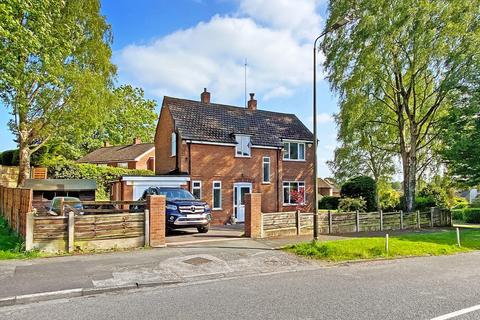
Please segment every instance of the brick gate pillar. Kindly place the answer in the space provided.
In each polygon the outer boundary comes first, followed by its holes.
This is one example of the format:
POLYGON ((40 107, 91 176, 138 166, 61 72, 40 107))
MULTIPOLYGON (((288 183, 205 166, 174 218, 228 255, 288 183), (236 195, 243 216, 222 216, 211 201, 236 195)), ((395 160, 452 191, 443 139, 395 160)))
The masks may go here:
POLYGON ((149 243, 151 247, 165 247, 166 243, 165 238, 166 230, 165 226, 166 220, 165 212, 166 200, 165 196, 151 195, 153 196, 147 196, 147 208, 149 211, 149 243))
POLYGON ((262 238, 263 225, 261 209, 261 193, 251 193, 245 195, 245 236, 252 238, 262 238))

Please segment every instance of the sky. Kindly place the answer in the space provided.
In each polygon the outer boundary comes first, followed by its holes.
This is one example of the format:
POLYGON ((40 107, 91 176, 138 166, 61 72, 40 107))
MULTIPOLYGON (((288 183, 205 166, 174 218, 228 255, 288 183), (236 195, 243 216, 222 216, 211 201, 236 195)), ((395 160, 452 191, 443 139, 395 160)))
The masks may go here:
MULTIPOLYGON (((211 94, 211 102, 244 106, 244 64, 247 59, 247 93, 254 92, 260 109, 281 112, 294 113, 311 129, 313 124, 312 107, 312 51, 313 41, 323 28, 326 18, 327 6, 325 0, 116 0, 101 0, 101 11, 113 29, 113 62, 118 66, 117 85, 126 83, 143 88, 147 97, 156 100, 159 109, 164 95, 197 100, 205 86, 211 94)), ((324 77, 321 64, 323 57, 319 54, 317 97, 319 147, 318 152, 319 176, 325 177, 331 174, 325 162, 333 158, 333 152, 336 145, 336 126, 332 116, 337 110, 337 100, 324 77)), ((0 111, 0 150, 16 148, 15 142, 6 125, 11 116, 3 105, 0 111)))

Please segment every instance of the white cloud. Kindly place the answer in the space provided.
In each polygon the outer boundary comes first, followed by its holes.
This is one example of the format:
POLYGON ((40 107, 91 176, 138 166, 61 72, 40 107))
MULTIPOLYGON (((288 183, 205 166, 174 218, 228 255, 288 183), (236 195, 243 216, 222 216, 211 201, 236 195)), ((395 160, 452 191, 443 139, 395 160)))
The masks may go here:
POLYGON ((297 38, 301 40, 312 41, 319 33, 321 29, 321 17, 317 14, 316 9, 319 1, 315 0, 244 0, 240 2, 240 11, 245 14, 272 28, 292 33, 297 38))
POLYGON ((301 41, 310 33, 314 34, 320 27, 320 18, 315 11, 316 1, 311 0, 287 1, 262 0, 258 1, 242 0, 239 5, 239 12, 234 16, 216 15, 206 22, 202 22, 193 27, 175 32, 157 39, 151 43, 142 45, 132 44, 115 53, 115 60, 123 80, 142 87, 148 92, 159 98, 166 95, 196 98, 205 86, 212 94, 212 101, 230 103, 244 95, 244 58, 248 59, 248 75, 247 88, 249 92, 255 92, 257 96, 267 100, 277 97, 285 97, 293 95, 298 88, 311 83, 311 41, 301 41))

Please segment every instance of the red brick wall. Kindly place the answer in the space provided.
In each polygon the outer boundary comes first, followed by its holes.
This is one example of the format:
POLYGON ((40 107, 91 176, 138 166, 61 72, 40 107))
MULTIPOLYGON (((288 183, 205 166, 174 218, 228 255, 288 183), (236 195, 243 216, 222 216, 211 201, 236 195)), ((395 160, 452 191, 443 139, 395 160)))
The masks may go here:
POLYGON ((150 220, 149 221, 149 242, 151 247, 164 247, 166 243, 165 242, 165 237, 166 233, 165 224, 166 223, 165 218, 165 196, 147 196, 147 206, 149 209, 150 220))
POLYGON ((258 193, 254 193, 245 195, 245 237, 258 238, 262 236, 261 232, 262 228, 262 212, 261 208, 262 204, 262 195, 258 193))
MULTIPOLYGON (((174 123, 168 107, 162 107, 159 120, 157 125, 155 137, 155 174, 167 174, 172 171, 176 169, 176 157, 171 157, 171 134, 174 129, 174 123)), ((179 136, 176 142, 180 142, 179 136)))

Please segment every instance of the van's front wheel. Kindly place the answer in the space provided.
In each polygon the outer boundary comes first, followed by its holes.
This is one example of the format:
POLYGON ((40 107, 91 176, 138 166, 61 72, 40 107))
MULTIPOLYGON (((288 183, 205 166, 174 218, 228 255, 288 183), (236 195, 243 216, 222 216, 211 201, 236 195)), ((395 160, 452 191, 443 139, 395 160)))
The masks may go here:
POLYGON ((207 233, 209 230, 209 225, 205 225, 207 226, 203 226, 197 227, 198 232, 201 233, 207 233))

